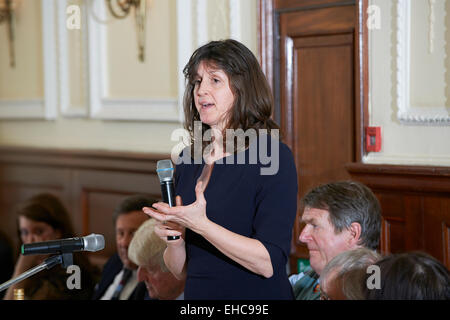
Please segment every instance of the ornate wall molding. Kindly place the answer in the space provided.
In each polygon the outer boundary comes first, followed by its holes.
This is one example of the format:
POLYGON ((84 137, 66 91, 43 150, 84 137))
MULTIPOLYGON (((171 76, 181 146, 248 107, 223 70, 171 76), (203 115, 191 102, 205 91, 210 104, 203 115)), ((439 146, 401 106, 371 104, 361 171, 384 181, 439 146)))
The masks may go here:
POLYGON ((229 0, 229 16, 230 34, 230 38, 234 39, 238 41, 242 41, 243 36, 242 33, 242 19, 241 21, 242 15, 242 1, 240 0, 229 0))
MULTIPOLYGON (((106 18, 106 8, 103 1, 96 1, 92 4, 97 16, 95 17, 91 14, 87 14, 88 26, 88 55, 89 73, 88 71, 90 117, 95 119, 110 120, 151 120, 156 121, 179 122, 181 118, 182 110, 181 105, 177 99, 133 99, 135 98, 123 99, 111 98, 107 96, 106 80, 108 75, 108 71, 105 57, 107 56, 106 47, 107 30, 105 25, 96 21, 100 18, 103 22, 106 18)), ((192 30, 191 21, 191 1, 182 0, 177 2, 178 46, 178 62, 179 64, 186 59, 186 53, 191 54, 192 50, 189 32, 192 30)), ((179 70, 178 78, 183 78, 180 65, 176 68, 179 70)))
POLYGON ((242 0, 223 0, 218 9, 218 20, 212 27, 208 22, 209 6, 214 5, 207 0, 176 0, 177 34, 178 97, 174 98, 123 98, 119 99, 110 97, 107 88, 108 71, 107 58, 107 22, 107 9, 104 1, 88 0, 75 2, 68 0, 42 0, 42 20, 44 80, 45 93, 43 99, 13 100, 0 100, 0 118, 37 118, 54 119, 58 117, 58 104, 61 117, 83 117, 106 120, 126 120, 180 122, 184 120, 182 103, 185 86, 185 81, 182 70, 195 49, 214 38, 213 28, 225 22, 230 26, 228 36, 241 41, 247 30, 243 30, 245 21, 242 0), (74 102, 71 98, 74 94, 71 84, 74 75, 71 66, 73 57, 78 60, 83 70, 77 75, 81 78, 73 81, 80 81, 85 96, 80 98, 86 101, 74 102), (67 9, 70 4, 75 4, 81 8, 82 30, 67 30, 66 21, 68 16, 67 9), (74 50, 70 45, 73 40, 69 32, 81 32, 75 38, 74 50))
MULTIPOLYGON (((57 5, 58 33, 58 55, 59 77, 59 101, 61 114, 66 117, 86 117, 89 113, 87 102, 77 105, 71 104, 71 84, 70 79, 73 78, 70 73, 69 38, 69 31, 66 25, 67 13, 66 11, 69 4, 69 0, 58 0, 57 5)), ((84 91, 87 95, 87 75, 88 71, 87 52, 86 48, 87 40, 87 35, 86 28, 83 28, 79 31, 81 35, 77 42, 77 46, 78 52, 75 54, 81 54, 82 79, 81 84, 84 88, 84 91)), ((83 1, 78 4, 81 8, 81 17, 84 21, 86 16, 89 14, 87 8, 88 3, 83 1)))
POLYGON ((0 99, 0 119, 17 118, 26 119, 33 118, 31 119, 45 118, 45 106, 44 99, 22 99, 18 100, 6 99, 0 99))
MULTIPOLYGON (((450 115, 449 108, 445 106, 424 107, 412 105, 410 100, 411 64, 411 10, 412 2, 409 0, 398 0, 397 3, 397 82, 397 100, 398 110, 397 117, 400 122, 404 124, 444 125, 450 125, 450 115)), ((429 42, 430 48, 434 48, 434 41, 435 23, 434 18, 430 22, 432 26, 430 26, 430 35, 433 35, 429 42)), ((433 8, 432 13, 436 9, 432 5, 433 8)), ((430 4, 434 4, 432 1, 430 4)))
POLYGON ((194 21, 193 15, 194 13, 192 9, 192 0, 177 0, 177 27, 178 43, 177 41, 178 49, 178 98, 178 122, 184 122, 183 101, 185 82, 184 76, 182 73, 182 69, 188 61, 194 49, 194 43, 193 39, 194 29, 193 21, 194 21))
POLYGON ((55 62, 56 58, 55 17, 55 2, 52 0, 42 0, 41 4, 43 55, 43 71, 44 93, 43 99, 19 99, 15 100, 5 99, 0 100, 0 118, 35 119, 47 119, 49 120, 57 118, 57 71, 55 62))
POLYGON ((436 0, 429 0, 430 15, 429 16, 429 52, 432 53, 434 52, 435 29, 435 8, 436 0))
POLYGON ((208 7, 207 0, 196 0, 195 6, 196 5, 195 11, 196 9, 196 42, 197 46, 203 45, 204 44, 208 42, 208 20, 205 18, 209 15, 207 11, 208 7), (199 18, 202 17, 204 18, 199 18))

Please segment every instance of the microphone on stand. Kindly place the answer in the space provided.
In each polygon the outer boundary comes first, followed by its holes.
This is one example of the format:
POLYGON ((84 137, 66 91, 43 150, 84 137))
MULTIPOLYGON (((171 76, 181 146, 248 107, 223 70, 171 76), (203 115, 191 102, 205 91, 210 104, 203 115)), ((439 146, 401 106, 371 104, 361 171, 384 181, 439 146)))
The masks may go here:
MULTIPOLYGON (((176 206, 174 180, 173 182, 174 169, 171 160, 159 160, 157 163, 157 167, 156 171, 158 175, 160 181, 163 200, 163 202, 167 203, 171 207, 176 206)), ((167 239, 170 240, 176 240, 180 238, 180 236, 168 236, 167 239)))
POLYGON ((73 264, 73 252, 78 251, 88 251, 95 252, 104 249, 105 245, 105 241, 103 235, 96 234, 92 234, 84 237, 69 238, 28 244, 22 244, 21 251, 22 255, 43 254, 49 254, 56 253, 58 254, 48 258, 40 264, 28 270, 16 277, 0 285, 0 292, 21 281, 45 269, 50 269, 56 265, 61 263, 64 268, 67 268, 73 264))
POLYGON ((22 244, 21 251, 22 255, 44 254, 61 253, 69 253, 77 251, 88 251, 95 252, 104 249, 105 245, 105 241, 103 235, 96 234, 92 234, 87 236, 47 241, 43 242, 38 242, 27 244, 22 244))

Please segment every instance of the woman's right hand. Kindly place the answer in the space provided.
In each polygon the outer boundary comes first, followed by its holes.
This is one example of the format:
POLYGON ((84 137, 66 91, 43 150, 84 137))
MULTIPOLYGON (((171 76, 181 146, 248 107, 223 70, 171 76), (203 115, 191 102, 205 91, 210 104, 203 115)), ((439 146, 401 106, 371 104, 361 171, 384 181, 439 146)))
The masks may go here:
MULTIPOLYGON (((167 221, 164 213, 157 212, 153 209, 143 208, 144 212, 159 222, 155 226, 155 233, 168 245, 164 252, 164 261, 166 265, 171 272, 177 279, 182 280, 186 278, 186 259, 185 236, 185 227, 177 223, 167 221), (168 240, 167 236, 180 236, 180 238, 175 240, 168 240)), ((176 206, 182 206, 182 200, 180 196, 176 196, 176 206)))
MULTIPOLYGON (((155 232, 160 238, 166 242, 168 246, 174 246, 172 247, 184 245, 185 231, 185 227, 182 226, 174 222, 166 221, 163 213, 160 213, 160 216, 157 217, 153 216, 152 218, 156 219, 157 223, 155 226, 155 232), (180 238, 175 240, 168 240, 167 236, 180 236, 180 238)), ((176 196, 176 206, 182 206, 182 200, 180 196, 176 196)), ((143 209, 144 213, 148 214, 148 208, 144 207, 143 209)))

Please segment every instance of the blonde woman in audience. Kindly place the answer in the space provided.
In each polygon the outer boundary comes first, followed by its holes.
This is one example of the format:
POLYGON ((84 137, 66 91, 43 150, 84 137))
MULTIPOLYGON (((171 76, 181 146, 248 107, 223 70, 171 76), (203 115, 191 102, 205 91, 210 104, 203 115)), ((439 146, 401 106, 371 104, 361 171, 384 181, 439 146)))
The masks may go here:
POLYGON ((164 262, 163 254, 166 248, 166 244, 154 231, 157 221, 153 219, 149 219, 141 225, 135 234, 129 246, 128 253, 129 258, 138 266, 138 280, 144 282, 148 291, 149 296, 153 299, 166 300, 182 300, 185 280, 178 280, 167 268, 164 262))
POLYGON ((382 256, 375 251, 367 248, 359 248, 343 252, 333 258, 324 268, 320 276, 320 296, 321 300, 365 300, 364 292, 365 278, 368 267, 378 261, 382 256))

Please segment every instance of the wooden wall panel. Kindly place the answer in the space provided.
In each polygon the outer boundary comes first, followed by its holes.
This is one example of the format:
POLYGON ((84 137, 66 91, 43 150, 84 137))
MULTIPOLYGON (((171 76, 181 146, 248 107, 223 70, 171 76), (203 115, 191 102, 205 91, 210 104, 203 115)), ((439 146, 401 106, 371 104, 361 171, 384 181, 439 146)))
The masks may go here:
POLYGON ((137 193, 146 193, 157 199, 161 198, 159 182, 156 172, 156 161, 170 156, 166 154, 146 154, 74 150, 68 151, 25 148, 16 148, 0 147, 0 229, 10 237, 17 249, 19 244, 15 213, 15 206, 38 193, 49 192, 59 197, 70 212, 77 235, 82 236, 92 233, 104 234, 106 242, 105 249, 96 253, 88 253, 94 262, 101 264, 115 251, 115 239, 112 214, 115 207, 126 196, 137 193))
POLYGON ((443 223, 442 228, 443 237, 444 243, 443 242, 444 252, 444 262, 447 267, 450 268, 450 224, 446 223, 443 223))
POLYGON ((392 165, 371 165, 356 163, 347 165, 347 167, 353 179, 360 181, 370 187, 378 197, 382 208, 383 222, 381 248, 384 253, 392 253, 418 250, 427 252, 445 264, 450 269, 450 239, 449 235, 450 217, 450 168, 444 167, 398 166, 392 165))
POLYGON ((105 250, 104 254, 108 256, 113 254, 116 250, 114 226, 112 217, 114 209, 126 195, 91 189, 84 189, 82 193, 83 219, 84 224, 83 229, 90 231, 82 233, 86 233, 95 232, 104 235, 106 243, 110 244, 105 250))
MULTIPOLYGON (((424 208, 425 210, 423 220, 423 234, 427 236, 424 237, 424 246, 429 253, 443 261, 445 261, 448 253, 449 241, 447 233, 448 227, 450 224, 450 192, 446 195, 440 196, 432 195, 424 197, 424 208)), ((450 269, 450 263, 446 266, 450 269)))

